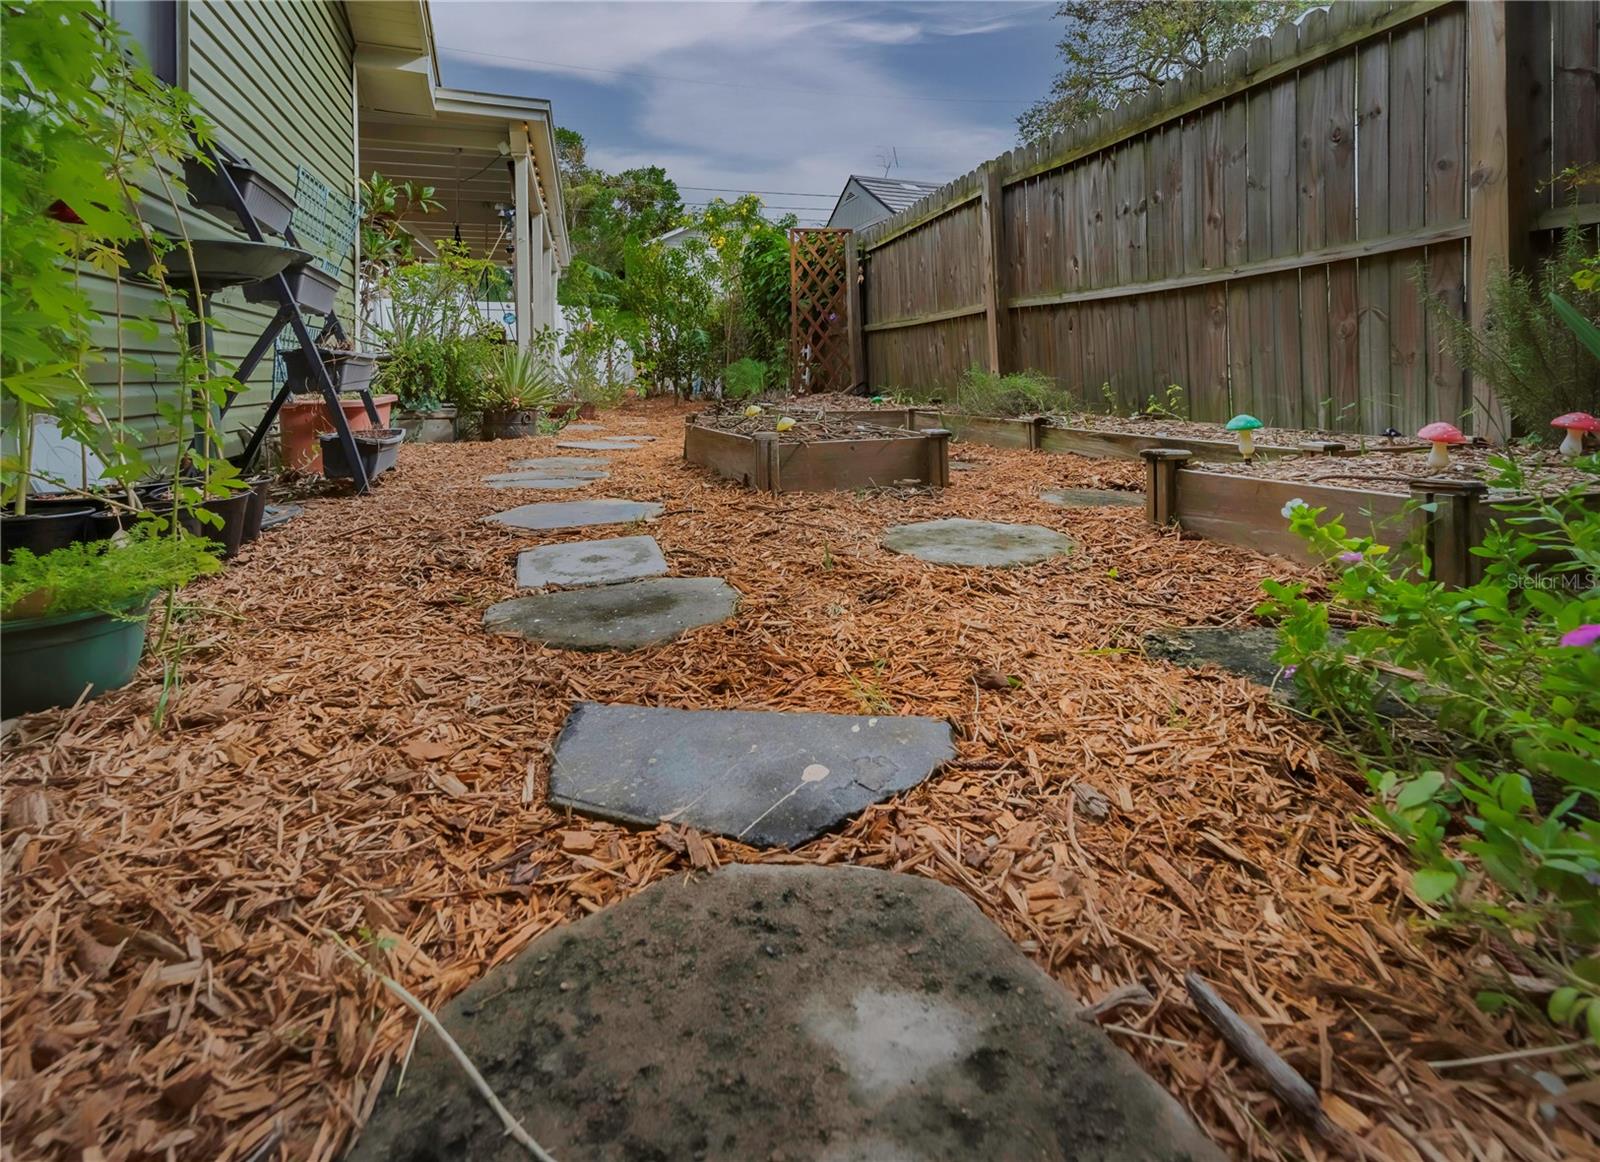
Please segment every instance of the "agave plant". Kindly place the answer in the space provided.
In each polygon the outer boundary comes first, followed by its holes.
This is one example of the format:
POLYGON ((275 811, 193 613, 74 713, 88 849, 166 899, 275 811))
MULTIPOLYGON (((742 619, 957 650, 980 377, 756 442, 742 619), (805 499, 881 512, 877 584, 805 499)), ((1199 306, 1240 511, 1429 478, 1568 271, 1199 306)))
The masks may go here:
POLYGON ((521 350, 508 345, 490 362, 484 402, 488 408, 520 409, 544 409, 557 398, 558 387, 555 375, 547 360, 534 350, 521 350))

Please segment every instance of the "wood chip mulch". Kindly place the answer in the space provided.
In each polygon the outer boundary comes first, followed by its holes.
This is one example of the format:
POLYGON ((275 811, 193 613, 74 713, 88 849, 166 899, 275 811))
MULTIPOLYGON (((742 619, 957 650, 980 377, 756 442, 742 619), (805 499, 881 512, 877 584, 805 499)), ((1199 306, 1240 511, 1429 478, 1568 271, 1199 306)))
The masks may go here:
POLYGON ((1142 983, 1156 1003, 1104 1013, 1106 1028, 1235 1156, 1254 1159, 1535 1160, 1590 1156, 1594 1122, 1577 1101, 1546 1108, 1536 1071, 1580 1079, 1561 1055, 1436 1070, 1427 1064, 1549 1044, 1558 1036, 1537 1021, 1478 1013, 1470 1001, 1484 952, 1431 930, 1394 843, 1365 824, 1352 772, 1263 690, 1217 671, 1187 672, 1140 655, 1143 634, 1174 623, 1247 624, 1263 575, 1291 576, 1294 565, 1152 528, 1129 510, 1055 508, 1036 499, 1041 487, 1134 484, 1141 466, 976 447, 961 453, 981 466, 936 492, 757 495, 680 462, 683 407, 650 401, 601 417, 608 432, 658 433, 660 441, 611 456, 611 478, 559 496, 657 500, 667 507, 652 527, 676 574, 723 576, 744 595, 736 618, 661 647, 623 654, 570 654, 480 632, 483 610, 512 593, 515 553, 579 534, 521 534, 477 522, 526 498, 479 483, 518 458, 554 454, 554 439, 402 448, 400 466, 369 498, 318 498, 229 569, 183 594, 183 679, 164 727, 152 726, 162 675, 150 660, 131 687, 79 708, 21 719, 4 743, 3 1148, 6 1158, 334 1159, 398 1071, 418 1022, 339 956, 329 932, 357 942, 434 1007, 553 928, 594 912, 665 876, 759 859, 856 864, 933 877, 963 892, 1085 1004, 1142 983), (682 829, 630 830, 556 812, 544 800, 549 748, 574 698, 659 705, 944 715, 959 731, 959 758, 930 781, 794 852, 762 852, 682 829), (943 516, 1041 522, 1078 540, 1077 554, 1017 572, 938 568, 878 547, 885 526, 943 516), (1200 1018, 1182 984, 1189 969, 1204 975, 1320 1093, 1326 1113, 1361 1145, 1314 1136, 1200 1018))

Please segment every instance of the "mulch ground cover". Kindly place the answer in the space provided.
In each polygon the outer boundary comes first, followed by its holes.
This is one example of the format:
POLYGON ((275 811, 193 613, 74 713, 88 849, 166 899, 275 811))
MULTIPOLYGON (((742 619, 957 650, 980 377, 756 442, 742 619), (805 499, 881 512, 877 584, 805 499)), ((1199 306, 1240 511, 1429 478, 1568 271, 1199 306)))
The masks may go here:
POLYGON ((148 660, 134 685, 86 706, 22 719, 4 743, 4 1150, 8 1158, 334 1159, 385 1084, 394 1085, 418 1022, 338 953, 334 934, 355 943, 435 1007, 547 930, 603 908, 664 876, 759 859, 864 865, 932 877, 960 889, 1083 1002, 1141 983, 1155 1004, 1111 1011, 1106 1027, 1239 1158, 1538 1159, 1590 1156, 1595 1123, 1577 1102, 1541 1112, 1540 1070, 1580 1081, 1571 1057, 1550 1055, 1435 1068, 1432 1064, 1551 1044, 1559 1037, 1540 1022, 1478 1012, 1470 1002, 1485 952, 1433 931, 1395 844, 1363 823, 1354 773, 1263 689, 1217 671, 1187 672, 1139 653, 1145 633, 1172 624, 1248 624, 1261 576, 1293 574, 1293 565, 1151 527, 1131 510, 1054 508, 1037 500, 1042 487, 1134 485, 1142 465, 971 447, 960 454, 980 464, 943 491, 756 495, 679 460, 684 408, 650 401, 601 418, 608 430, 659 434, 659 441, 611 456, 610 477, 564 497, 623 497, 666 505, 651 527, 676 575, 722 576, 743 595, 736 617, 667 645, 623 654, 571 654, 481 632, 483 610, 513 594, 517 551, 582 533, 523 534, 478 523, 508 499, 479 481, 515 460, 554 453, 554 438, 402 448, 400 466, 369 498, 310 497, 303 514, 182 597, 183 678, 156 727, 161 666, 148 660), (574 699, 685 707, 943 715, 957 728, 959 758, 926 783, 794 852, 762 852, 679 828, 625 829, 555 812, 544 799, 550 745, 574 699), (1014 572, 934 567, 879 547, 886 526, 947 516, 1042 523, 1078 541, 1077 553, 1014 572), (1319 1137, 1294 1118, 1196 1013, 1181 981, 1190 968, 1204 975, 1315 1086, 1346 1140, 1319 1137))

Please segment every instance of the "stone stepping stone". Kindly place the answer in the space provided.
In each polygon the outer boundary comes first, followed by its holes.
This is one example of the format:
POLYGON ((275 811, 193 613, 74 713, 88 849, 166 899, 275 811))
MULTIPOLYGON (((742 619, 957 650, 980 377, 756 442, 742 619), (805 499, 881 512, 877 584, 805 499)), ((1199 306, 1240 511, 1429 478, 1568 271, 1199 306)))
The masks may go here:
POLYGON ((261 525, 262 532, 277 528, 303 514, 304 510, 302 506, 293 504, 278 505, 269 504, 264 507, 261 525))
MULTIPOLYGON (((928 1162, 940 1159, 1034 1159, 1043 1162, 1223 1162, 1181 1107, 1097 1026, 1080 1018, 1080 1006, 958 891, 926 878, 850 866, 810 867, 734 864, 707 875, 667 879, 589 916, 546 933, 442 1007, 439 1018, 514 1117, 557 1159, 605 1162, 667 1159, 928 1162)), ((402 1094, 387 1085, 347 1162, 443 1157, 522 1162, 528 1155, 511 1139, 440 1040, 425 1032, 417 1041, 402 1094)))
POLYGON ((543 470, 559 476, 574 476, 585 471, 596 471, 606 469, 610 463, 609 457, 543 457, 513 461, 509 465, 510 469, 518 471, 543 470))
POLYGON ((1039 525, 1003 523, 952 518, 895 526, 884 533, 883 543, 886 548, 937 564, 971 566, 1009 567, 1035 563, 1073 551, 1075 543, 1064 535, 1039 525))
POLYGON ((567 475, 558 475, 546 470, 528 470, 494 475, 483 478, 483 483, 493 488, 556 489, 579 488, 610 477, 608 472, 597 470, 575 470, 567 475))
POLYGON ((572 587, 620 583, 665 574, 669 568, 658 544, 652 536, 634 536, 545 546, 521 552, 517 558, 516 583, 519 588, 572 587))
POLYGON ((604 426, 599 424, 589 423, 577 423, 575 424, 567 424, 562 430, 566 432, 598 432, 604 430, 604 426))
POLYGON ((1145 507, 1145 495, 1141 492, 1125 490, 1066 488, 1041 492, 1041 499, 1048 503, 1061 507, 1120 507, 1141 508, 1145 507))
POLYGON ((616 451, 639 450, 642 445, 634 442, 614 438, 610 439, 580 440, 557 442, 556 447, 562 449, 597 451, 616 451))
POLYGON ((647 520, 661 514, 661 504, 615 499, 532 503, 483 518, 486 522, 500 524, 515 528, 538 531, 569 529, 647 520))
POLYGON ((652 826, 663 821, 721 834, 758 846, 796 846, 838 825, 869 806, 920 783, 954 755, 950 728, 944 719, 721 710, 689 710, 581 703, 574 708, 558 740, 550 780, 550 801, 588 813, 652 826))
POLYGON ((490 607, 484 615, 484 627, 488 633, 521 636, 563 649, 598 651, 637 649, 674 640, 691 629, 720 622, 733 615, 740 594, 720 578, 657 578, 621 584, 563 590, 507 600, 490 607))

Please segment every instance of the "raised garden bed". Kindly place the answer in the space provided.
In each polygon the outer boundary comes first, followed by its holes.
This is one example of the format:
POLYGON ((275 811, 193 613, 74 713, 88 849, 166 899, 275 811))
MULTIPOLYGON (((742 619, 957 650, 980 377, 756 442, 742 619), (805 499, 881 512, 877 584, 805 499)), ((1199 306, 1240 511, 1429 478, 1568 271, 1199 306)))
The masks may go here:
MULTIPOLYGON (((1482 577, 1483 558, 1473 553, 1494 522, 1512 514, 1529 497, 1487 487, 1480 477, 1487 474, 1487 449, 1461 449, 1452 454, 1452 468, 1430 474, 1424 453, 1364 458, 1311 457, 1225 466, 1188 467, 1186 449, 1147 450, 1146 515, 1155 524, 1173 524, 1210 539, 1317 564, 1302 539, 1290 531, 1284 508, 1296 500, 1339 517, 1352 535, 1369 535, 1389 546, 1425 547, 1432 579, 1451 585, 1469 585, 1482 577)), ((1546 496, 1559 493, 1590 478, 1552 460, 1535 464, 1530 482, 1546 496)), ((1599 491, 1589 494, 1588 503, 1600 507, 1599 491)))
MULTIPOLYGON (((939 427, 949 429, 957 440, 1008 448, 1023 448, 1101 458, 1136 460, 1148 448, 1183 448, 1196 460, 1238 463, 1243 462, 1235 438, 1223 438, 1221 426, 1181 421, 1137 420, 1106 416, 1000 418, 916 408, 908 409, 908 425, 917 428, 939 427), (1198 438, 1193 432, 1206 432, 1207 438, 1198 438)), ((1365 450, 1390 450, 1381 437, 1358 437, 1294 430, 1262 428, 1256 432, 1255 455, 1257 460, 1314 453, 1346 455, 1365 450)), ((1424 447, 1413 440, 1403 445, 1397 441, 1391 450, 1424 447)))
POLYGON ((797 418, 792 429, 777 432, 778 414, 756 416, 704 414, 690 417, 685 427, 684 458, 722 476, 764 491, 820 491, 891 486, 910 483, 942 487, 948 484, 948 432, 936 428, 914 432, 865 422, 836 412, 797 418))

